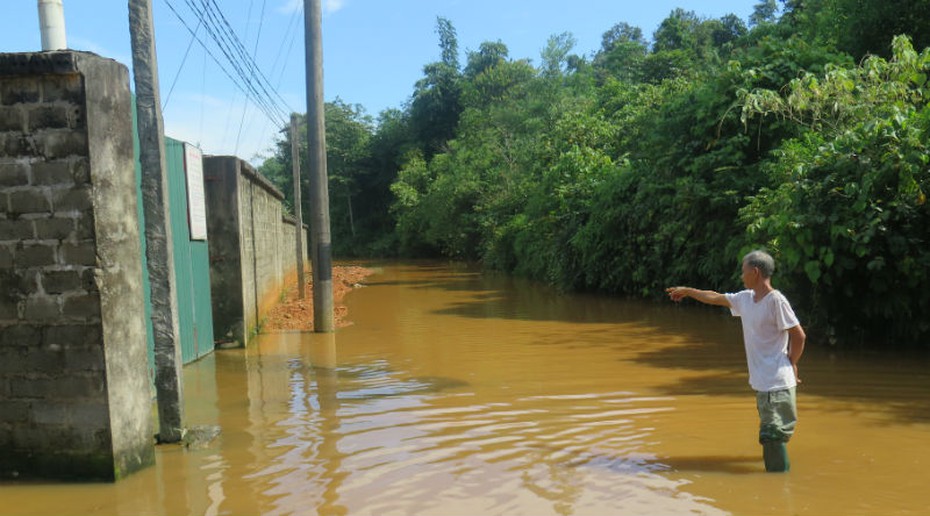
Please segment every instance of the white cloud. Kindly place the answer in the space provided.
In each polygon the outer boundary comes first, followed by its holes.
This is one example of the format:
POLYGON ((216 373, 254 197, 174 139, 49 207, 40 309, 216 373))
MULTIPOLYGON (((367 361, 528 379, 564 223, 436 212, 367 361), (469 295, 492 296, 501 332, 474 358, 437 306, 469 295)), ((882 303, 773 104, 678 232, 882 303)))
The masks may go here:
POLYGON ((68 36, 68 47, 72 49, 79 50, 89 51, 105 57, 110 57, 114 54, 103 46, 93 41, 78 37, 68 36))
POLYGON ((277 8, 277 12, 284 14, 291 14, 297 10, 301 9, 304 0, 289 0, 277 8))
POLYGON ((69 35, 67 38, 68 48, 73 50, 90 51, 102 57, 113 59, 128 66, 131 66, 131 55, 120 54, 89 39, 69 35))
POLYGON ((195 104, 204 104, 211 107, 217 108, 226 109, 227 101, 207 94, 191 93, 184 93, 183 98, 195 104))
MULTIPOLYGON (((322 9, 325 14, 332 14, 342 9, 346 5, 346 0, 322 0, 322 9)), ((283 14, 290 14, 302 8, 304 0, 288 0, 278 8, 277 11, 283 14)))
POLYGON ((345 4, 345 0, 324 0, 323 5, 323 9, 325 13, 330 14, 334 13, 342 9, 345 4))

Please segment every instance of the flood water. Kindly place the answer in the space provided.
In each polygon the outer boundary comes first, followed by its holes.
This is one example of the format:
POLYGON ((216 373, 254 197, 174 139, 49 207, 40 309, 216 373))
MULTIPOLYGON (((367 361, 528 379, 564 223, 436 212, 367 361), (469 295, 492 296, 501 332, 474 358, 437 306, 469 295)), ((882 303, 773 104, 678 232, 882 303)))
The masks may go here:
POLYGON ((157 465, 116 484, 42 485, 0 485, 0 514, 172 514, 543 515, 696 514, 781 515, 926 514, 930 501, 930 361, 923 357, 873 353, 833 353, 811 340, 801 365, 798 430, 789 447, 793 470, 787 474, 765 474, 761 459, 754 396, 748 385, 738 320, 721 310, 557 293, 536 284, 443 264, 386 265, 348 296, 349 318, 355 324, 332 335, 288 333, 264 336, 248 350, 219 351, 184 369, 188 425, 220 425, 221 438, 204 448, 158 447, 157 465))

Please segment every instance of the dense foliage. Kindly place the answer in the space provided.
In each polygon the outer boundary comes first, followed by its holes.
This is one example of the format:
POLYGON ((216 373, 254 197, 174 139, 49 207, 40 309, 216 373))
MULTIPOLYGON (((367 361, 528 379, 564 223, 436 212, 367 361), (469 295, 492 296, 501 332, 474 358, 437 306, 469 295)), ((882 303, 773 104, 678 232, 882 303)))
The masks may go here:
MULTIPOLYGON (((762 0, 747 23, 732 15, 710 20, 681 9, 673 10, 647 41, 641 29, 621 22, 605 31, 600 49, 590 55, 578 55, 572 34, 553 35, 542 47, 539 64, 511 57, 503 42, 485 42, 460 64, 455 28, 443 18, 437 24, 442 60, 428 64, 405 108, 383 112, 375 124, 360 107, 337 102, 327 105, 327 134, 334 243, 340 255, 444 256, 481 262, 484 266, 546 281, 561 287, 658 298, 667 285, 683 283, 722 290, 739 289, 738 260, 749 249, 763 247, 773 252, 779 264, 775 285, 786 290, 814 331, 867 341, 918 345, 930 336, 930 205, 925 204, 930 172, 928 148, 930 51, 921 51, 930 28, 930 3, 869 0, 762 0)), ((277 153, 261 168, 286 191, 290 193, 290 143, 285 133, 277 153)))

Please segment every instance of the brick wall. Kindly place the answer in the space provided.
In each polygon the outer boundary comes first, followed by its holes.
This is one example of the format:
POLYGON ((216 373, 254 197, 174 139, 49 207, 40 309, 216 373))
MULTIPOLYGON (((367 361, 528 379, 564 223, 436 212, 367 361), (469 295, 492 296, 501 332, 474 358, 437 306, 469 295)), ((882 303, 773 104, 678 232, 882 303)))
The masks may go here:
POLYGON ((252 253, 254 264, 250 271, 247 267, 244 276, 247 282, 253 285, 252 302, 255 309, 246 314, 246 328, 254 328, 259 325, 263 317, 278 301, 286 272, 284 255, 294 256, 294 247, 285 248, 281 239, 282 232, 283 195, 263 177, 257 174, 247 163, 242 168, 246 182, 248 216, 243 218, 245 224, 244 233, 250 234, 250 239, 254 245, 252 253))
MULTIPOLYGON (((245 345, 266 314, 280 299, 285 280, 296 270, 295 223, 283 216, 283 194, 247 163, 234 157, 219 156, 204 158, 204 169, 207 205, 207 219, 211 260, 211 292, 214 302, 214 334, 218 340, 229 340, 245 345)), ((306 243, 306 227, 303 236, 306 243)))
MULTIPOLYGON (((280 240, 279 240, 282 251, 280 255, 282 262, 280 265, 281 271, 296 271, 297 264, 296 253, 296 226, 297 222, 295 217, 287 215, 283 215, 280 227, 280 240), (288 248, 292 251, 290 253, 286 252, 288 248)), ((304 229, 302 235, 302 243, 306 249, 308 245, 307 239, 306 229, 304 229)), ((305 273, 309 276, 309 270, 305 273)))
POLYGON ((122 65, 86 53, 59 52, 35 54, 0 54, 0 451, 0 476, 74 477, 112 479, 151 463, 154 457, 147 380, 141 265, 133 165, 128 71, 122 65))

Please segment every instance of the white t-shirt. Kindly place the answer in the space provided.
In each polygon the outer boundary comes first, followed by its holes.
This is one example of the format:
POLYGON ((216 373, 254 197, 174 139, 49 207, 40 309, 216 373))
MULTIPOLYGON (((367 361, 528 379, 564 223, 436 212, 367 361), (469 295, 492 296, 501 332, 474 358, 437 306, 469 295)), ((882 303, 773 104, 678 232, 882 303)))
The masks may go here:
POLYGON ((757 303, 754 299, 754 293, 750 288, 737 293, 729 293, 725 294, 731 306, 733 316, 741 317, 747 359, 750 376, 749 382, 753 389, 760 392, 766 392, 796 387, 796 381, 792 366, 787 356, 789 336, 787 330, 800 324, 788 301, 780 291, 774 290, 757 303))

